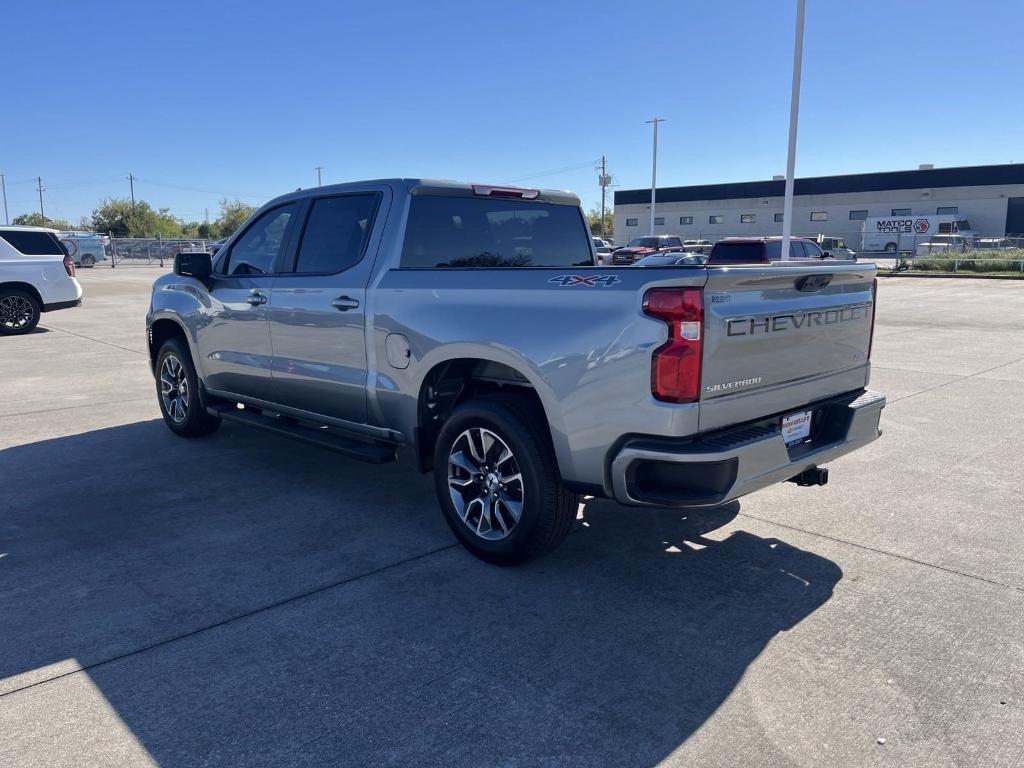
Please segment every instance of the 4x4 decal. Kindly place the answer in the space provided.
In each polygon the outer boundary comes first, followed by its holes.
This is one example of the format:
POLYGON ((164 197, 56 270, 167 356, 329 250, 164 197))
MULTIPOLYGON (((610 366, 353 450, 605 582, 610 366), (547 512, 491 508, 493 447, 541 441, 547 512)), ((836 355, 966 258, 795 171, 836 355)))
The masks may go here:
POLYGON ((614 275, 561 275, 561 276, 550 278, 548 283, 556 283, 564 287, 580 286, 593 287, 598 286, 609 287, 620 282, 620 279, 614 275))

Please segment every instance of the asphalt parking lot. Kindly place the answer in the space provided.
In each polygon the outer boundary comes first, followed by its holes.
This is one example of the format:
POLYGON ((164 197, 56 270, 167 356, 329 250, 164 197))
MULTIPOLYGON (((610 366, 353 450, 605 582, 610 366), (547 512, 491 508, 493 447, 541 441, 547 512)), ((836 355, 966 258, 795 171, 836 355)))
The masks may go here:
POLYGON ((80 271, 87 298, 82 308, 46 315, 36 334, 0 340, 0 759, 4 766, 401 765, 1004 766, 1024 764, 1024 286, 1010 281, 893 278, 881 280, 872 387, 888 394, 881 441, 830 465, 832 483, 823 488, 777 487, 701 514, 621 508, 609 501, 590 501, 577 529, 554 555, 516 570, 487 567, 456 546, 437 509, 431 482, 405 461, 376 468, 229 424, 204 441, 177 439, 161 424, 145 354, 143 319, 155 268, 80 271))

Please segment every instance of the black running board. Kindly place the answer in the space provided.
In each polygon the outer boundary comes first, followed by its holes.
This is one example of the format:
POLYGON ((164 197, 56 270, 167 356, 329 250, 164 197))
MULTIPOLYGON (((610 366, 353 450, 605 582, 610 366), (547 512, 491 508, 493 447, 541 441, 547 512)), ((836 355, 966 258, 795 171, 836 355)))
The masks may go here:
POLYGON ((396 447, 391 443, 363 441, 351 438, 330 427, 317 428, 284 416, 269 415, 251 408, 240 409, 235 406, 218 405, 208 407, 207 411, 225 421, 246 425, 371 463, 380 464, 396 461, 396 447))

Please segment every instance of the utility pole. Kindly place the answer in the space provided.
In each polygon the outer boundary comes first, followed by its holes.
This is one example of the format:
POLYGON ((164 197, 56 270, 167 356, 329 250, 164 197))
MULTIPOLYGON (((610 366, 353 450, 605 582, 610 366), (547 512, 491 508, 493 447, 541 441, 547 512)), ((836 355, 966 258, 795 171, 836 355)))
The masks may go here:
POLYGON ((209 210, 207 206, 205 209, 204 207, 204 221, 206 225, 209 225, 209 210))
POLYGON ((653 236, 655 233, 655 213, 656 191, 657 150, 658 134, 658 124, 666 120, 657 117, 644 122, 653 125, 653 145, 652 168, 651 198, 650 213, 650 230, 649 234, 653 236))
POLYGON ((783 228, 781 248, 781 260, 790 260, 790 243, 792 228, 792 217, 794 186, 795 158, 799 104, 804 30, 805 0, 797 0, 795 37, 794 48, 791 93, 791 102, 786 177, 784 197, 783 228))
POLYGON ((130 190, 132 206, 135 207, 134 184, 134 176, 130 173, 127 178, 130 184, 130 190))
POLYGON ((8 226, 10 222, 9 220, 7 203, 5 183, 5 179, 4 174, 0 173, 0 190, 2 190, 5 219, 5 222, 8 226))
POLYGON ((40 213, 44 227, 46 223, 46 218, 44 213, 43 204, 43 199, 42 194, 44 190, 42 183, 41 177, 37 177, 37 185, 39 197, 40 213))
POLYGON ((605 225, 606 199, 606 190, 611 184, 611 176, 607 175, 606 164, 606 157, 602 155, 600 166, 599 184, 601 188, 601 207, 600 230, 600 236, 604 239, 606 234, 605 225))
POLYGON ((318 166, 314 169, 317 171, 318 185, 318 186, 322 186, 322 178, 321 173, 323 169, 323 167, 322 166, 318 166))

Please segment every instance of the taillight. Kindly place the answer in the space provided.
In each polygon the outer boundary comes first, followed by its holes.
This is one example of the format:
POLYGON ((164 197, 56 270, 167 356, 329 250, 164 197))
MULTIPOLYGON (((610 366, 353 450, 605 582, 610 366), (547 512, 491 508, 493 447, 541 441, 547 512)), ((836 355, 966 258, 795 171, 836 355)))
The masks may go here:
POLYGON ((69 277, 75 277, 75 267, 73 259, 70 255, 65 255, 63 261, 64 267, 69 277))
POLYGON ((702 355, 702 329, 703 323, 702 290, 698 288, 655 288, 647 291, 644 297, 643 308, 645 314, 665 320, 669 327, 669 339, 653 353, 651 386, 654 397, 659 400, 678 403, 693 402, 699 399, 702 355))
POLYGON ((875 328, 875 323, 878 289, 878 282, 877 277, 873 279, 872 288, 872 304, 871 321, 869 341, 868 360, 870 360, 873 344, 873 340, 875 328))

